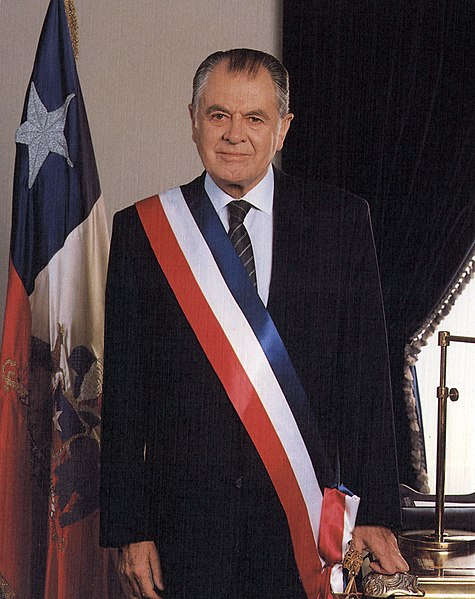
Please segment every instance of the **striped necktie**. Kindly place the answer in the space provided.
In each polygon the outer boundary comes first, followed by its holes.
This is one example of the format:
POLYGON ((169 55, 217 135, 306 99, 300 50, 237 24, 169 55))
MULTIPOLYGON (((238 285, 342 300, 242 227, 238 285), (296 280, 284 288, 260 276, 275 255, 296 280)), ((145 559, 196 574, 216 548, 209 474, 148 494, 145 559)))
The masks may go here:
POLYGON ((249 234, 244 224, 244 220, 251 207, 249 203, 244 200, 237 200, 228 203, 229 217, 229 230, 228 235, 254 286, 257 287, 257 282, 255 264, 252 246, 249 234))

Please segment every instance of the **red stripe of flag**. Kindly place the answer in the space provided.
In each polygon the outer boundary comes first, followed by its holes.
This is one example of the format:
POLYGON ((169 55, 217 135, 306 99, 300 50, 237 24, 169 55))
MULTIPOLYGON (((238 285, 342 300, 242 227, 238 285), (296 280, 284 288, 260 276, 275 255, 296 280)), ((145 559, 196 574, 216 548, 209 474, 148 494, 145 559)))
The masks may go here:
POLYGON ((30 347, 31 313, 29 301, 22 283, 13 265, 10 260, 9 274, 1 354, 2 378, 0 392, 0 436, 2 457, 0 461, 0 484, 4 490, 0 495, 0 516, 2 523, 2 539, 0 543, 0 573, 11 588, 21 597, 29 597, 31 572, 30 559, 33 512, 35 503, 32 499, 31 471, 28 438, 28 428, 26 400, 26 391, 29 387, 27 378, 30 347))

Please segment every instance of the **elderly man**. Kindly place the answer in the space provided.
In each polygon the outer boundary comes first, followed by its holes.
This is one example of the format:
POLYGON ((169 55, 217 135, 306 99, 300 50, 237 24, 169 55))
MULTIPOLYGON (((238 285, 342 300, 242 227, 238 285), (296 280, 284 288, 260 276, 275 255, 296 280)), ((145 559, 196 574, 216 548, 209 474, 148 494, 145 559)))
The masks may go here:
POLYGON ((288 75, 281 63, 264 52, 241 49, 214 53, 200 65, 194 79, 190 111, 192 135, 206 172, 191 183, 140 202, 115 215, 107 288, 105 371, 103 410, 101 506, 101 545, 119 547, 119 564, 134 597, 213 598, 329 598, 331 586, 341 590, 341 554, 351 535, 357 550, 371 552, 373 569, 386 574, 408 569, 390 529, 399 525, 397 476, 383 311, 367 204, 345 192, 287 176, 270 164, 277 151, 281 150, 293 116, 289 111, 288 75))

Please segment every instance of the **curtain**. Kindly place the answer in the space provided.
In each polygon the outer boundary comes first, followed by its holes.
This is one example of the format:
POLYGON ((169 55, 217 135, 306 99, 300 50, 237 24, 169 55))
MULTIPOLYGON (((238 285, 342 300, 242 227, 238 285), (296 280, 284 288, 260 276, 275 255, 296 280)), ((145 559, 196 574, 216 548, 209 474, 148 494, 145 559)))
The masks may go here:
POLYGON ((289 71, 291 84, 291 109, 296 115, 287 139, 282 162, 284 170, 302 176, 322 179, 364 197, 370 204, 387 318, 401 480, 418 488, 417 475, 412 465, 410 424, 403 392, 404 347, 432 312, 449 284, 464 263, 474 239, 475 212, 474 191, 474 45, 475 5, 472 0, 387 0, 383 2, 363 0, 284 0, 283 61, 289 71))

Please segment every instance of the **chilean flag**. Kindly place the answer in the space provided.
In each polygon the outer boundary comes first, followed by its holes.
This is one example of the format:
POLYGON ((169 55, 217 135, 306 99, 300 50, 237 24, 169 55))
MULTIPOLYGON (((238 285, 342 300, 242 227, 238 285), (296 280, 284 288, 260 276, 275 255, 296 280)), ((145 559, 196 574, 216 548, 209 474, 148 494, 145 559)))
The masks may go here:
POLYGON ((98 547, 98 504, 104 293, 109 241, 103 201, 83 99, 77 73, 63 0, 51 0, 43 27, 18 133, 15 170, 9 277, 1 353, 0 432, 0 587, 8 597, 56 599, 117 598, 122 596, 108 551, 98 547))

